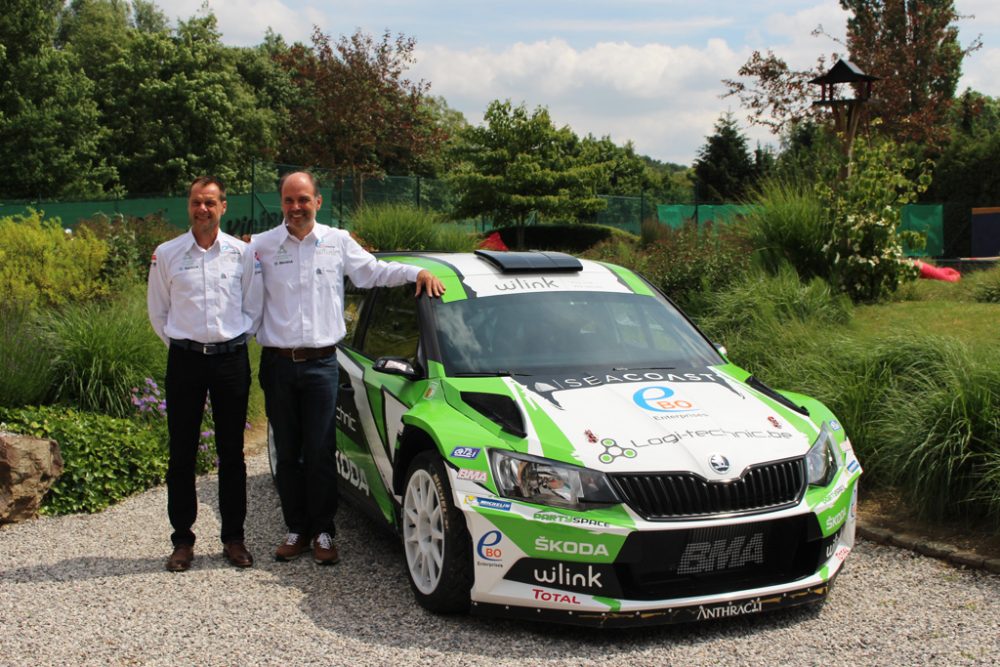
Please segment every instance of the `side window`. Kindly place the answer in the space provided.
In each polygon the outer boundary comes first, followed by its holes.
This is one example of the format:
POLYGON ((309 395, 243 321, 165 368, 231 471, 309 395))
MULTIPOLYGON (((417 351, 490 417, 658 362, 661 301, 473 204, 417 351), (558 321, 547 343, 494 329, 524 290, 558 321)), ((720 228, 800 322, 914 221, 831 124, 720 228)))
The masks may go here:
POLYGON ((350 279, 345 276, 344 291, 344 318, 346 329, 346 334, 344 340, 348 346, 354 346, 356 332, 363 315, 363 304, 368 292, 356 287, 350 279))
POLYGON ((417 304, 412 284, 398 287, 381 289, 376 297, 362 347, 362 352, 372 359, 383 356, 395 356, 405 358, 412 362, 416 363, 419 335, 417 304))

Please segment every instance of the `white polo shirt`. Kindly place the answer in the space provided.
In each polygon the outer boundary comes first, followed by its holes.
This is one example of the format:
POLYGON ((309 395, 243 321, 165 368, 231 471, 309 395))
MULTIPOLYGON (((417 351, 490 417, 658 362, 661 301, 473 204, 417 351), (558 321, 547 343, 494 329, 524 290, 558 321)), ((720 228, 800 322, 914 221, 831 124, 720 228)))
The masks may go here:
POLYGON ((255 337, 262 346, 284 348, 319 348, 334 345, 345 336, 344 309, 344 277, 348 275, 357 287, 396 286, 415 281, 421 269, 414 266, 379 260, 360 246, 346 231, 315 223, 310 233, 301 240, 290 234, 284 223, 253 237, 250 244, 260 260, 264 291, 264 312, 255 337))
POLYGON ((150 321, 156 334, 168 345, 171 338, 191 340, 202 343, 226 342, 245 333, 254 334, 259 323, 262 309, 263 290, 259 267, 248 244, 220 230, 214 244, 207 249, 200 248, 191 230, 158 246, 152 257, 148 281, 147 302, 150 321))

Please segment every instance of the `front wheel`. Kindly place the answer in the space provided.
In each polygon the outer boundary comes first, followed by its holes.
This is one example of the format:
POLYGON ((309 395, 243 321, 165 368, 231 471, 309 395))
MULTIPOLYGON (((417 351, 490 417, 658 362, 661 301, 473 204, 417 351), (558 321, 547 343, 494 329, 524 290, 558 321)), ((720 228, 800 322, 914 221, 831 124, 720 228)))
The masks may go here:
POLYGON ((407 474, 402 510, 402 532, 408 572, 415 598, 425 608, 436 613, 450 613, 466 611, 469 606, 469 594, 472 582, 471 542, 465 520, 460 511, 454 506, 446 472, 440 458, 431 452, 423 452, 414 459, 407 474))

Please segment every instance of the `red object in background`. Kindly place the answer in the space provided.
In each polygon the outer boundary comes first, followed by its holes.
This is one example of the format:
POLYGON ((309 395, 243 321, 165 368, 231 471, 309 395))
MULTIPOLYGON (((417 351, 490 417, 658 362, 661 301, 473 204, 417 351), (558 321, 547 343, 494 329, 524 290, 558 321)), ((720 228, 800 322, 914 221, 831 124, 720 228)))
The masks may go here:
POLYGON ((920 271, 920 278, 940 280, 950 282, 958 282, 961 277, 960 272, 954 269, 946 267, 939 267, 928 264, 921 261, 915 261, 916 264, 920 271))
POLYGON ((503 241, 499 232, 495 232, 490 235, 479 245, 479 249, 501 251, 508 251, 509 249, 503 241))

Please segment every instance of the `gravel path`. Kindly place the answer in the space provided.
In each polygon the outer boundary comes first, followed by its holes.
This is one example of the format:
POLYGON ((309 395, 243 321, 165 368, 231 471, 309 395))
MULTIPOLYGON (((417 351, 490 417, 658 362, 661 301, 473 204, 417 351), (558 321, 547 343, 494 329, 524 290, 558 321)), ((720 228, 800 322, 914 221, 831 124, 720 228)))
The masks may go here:
POLYGON ((224 563, 219 545, 215 476, 199 479, 200 515, 195 529, 200 540, 191 572, 170 574, 163 567, 170 546, 164 487, 138 495, 101 514, 46 518, 0 529, 0 665, 275 665, 293 663, 323 665, 597 665, 601 667, 659 665, 1000 665, 1000 575, 964 570, 902 550, 861 541, 825 605, 817 609, 794 609, 756 617, 629 631, 602 631, 468 617, 439 617, 423 612, 411 598, 401 552, 396 540, 348 507, 340 513, 338 541, 343 561, 335 567, 318 567, 307 558, 291 563, 275 563, 269 555, 283 533, 278 503, 267 472, 266 453, 249 457, 248 545, 258 561, 251 570, 237 570, 224 563))

